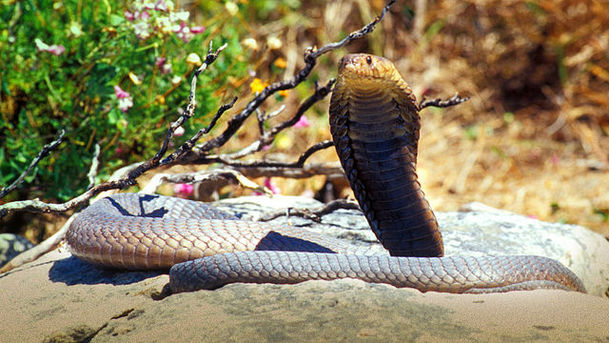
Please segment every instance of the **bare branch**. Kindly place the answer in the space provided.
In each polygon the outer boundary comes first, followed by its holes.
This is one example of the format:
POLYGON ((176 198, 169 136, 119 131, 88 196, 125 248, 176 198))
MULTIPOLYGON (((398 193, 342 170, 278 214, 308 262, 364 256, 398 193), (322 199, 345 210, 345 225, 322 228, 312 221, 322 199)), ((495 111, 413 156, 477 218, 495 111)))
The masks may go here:
MULTIPOLYGON (((178 127, 182 126, 184 122, 193 116, 196 105, 195 92, 196 94, 196 82, 201 72, 207 69, 208 65, 215 61, 219 53, 227 47, 226 43, 215 51, 212 51, 212 44, 210 41, 209 50, 204 63, 196 70, 193 76, 189 97, 189 102, 186 109, 177 120, 171 123, 161 147, 154 157, 143 163, 128 174, 128 179, 134 184, 136 179, 148 170, 158 167, 161 163, 160 159, 164 156, 168 148, 169 142, 178 127)), ((202 134, 209 131, 211 126, 215 124, 218 119, 224 112, 232 107, 236 101, 235 97, 231 103, 223 105, 218 111, 207 129, 201 130, 163 161, 172 161, 186 149, 191 149, 192 145, 200 138, 202 134)))
POLYGON ((312 154, 316 152, 330 147, 334 145, 335 144, 331 141, 327 140, 325 141, 319 142, 315 144, 306 150, 298 159, 292 166, 293 167, 303 167, 304 163, 312 154))
POLYGON ((222 181, 228 181, 240 185, 245 188, 265 193, 269 195, 273 193, 267 188, 259 185, 249 179, 238 171, 224 168, 226 169, 221 169, 207 170, 194 173, 166 174, 156 174, 141 192, 147 194, 153 194, 160 185, 164 183, 189 183, 187 184, 211 182, 212 183, 219 183, 222 181))
POLYGON ((360 29, 351 33, 341 41, 328 44, 319 49, 309 48, 305 51, 304 58, 305 66, 290 79, 273 83, 264 88, 259 94, 254 97, 240 113, 236 115, 229 121, 226 129, 218 136, 211 139, 204 143, 193 148, 192 154, 187 155, 181 163, 185 163, 189 162, 200 163, 197 159, 201 158, 211 150, 223 146, 230 139, 249 117, 266 99, 277 91, 295 88, 299 84, 306 79, 316 64, 318 57, 326 53, 340 48, 354 40, 362 37, 372 32, 377 24, 384 16, 389 9, 395 2, 395 0, 390 0, 384 8, 381 14, 372 21, 360 29))
MULTIPOLYGON (((142 169, 147 168, 146 170, 156 167, 160 164, 160 160, 165 154, 168 148, 169 142, 178 128, 183 125, 183 123, 194 115, 194 111, 196 107, 196 100, 195 96, 196 92, 196 85, 198 77, 202 71, 206 70, 208 65, 215 61, 219 53, 226 48, 227 44, 225 44, 215 51, 212 51, 212 43, 210 41, 209 50, 204 63, 195 71, 191 83, 191 87, 189 97, 189 101, 186 109, 177 120, 171 123, 160 150, 156 154, 153 158, 147 161, 142 165, 142 169)), ((145 171, 138 168, 131 173, 130 177, 134 179, 140 176, 145 171)), ((225 110, 223 110, 213 118, 216 120, 225 110)), ((235 99, 227 109, 231 107, 237 99, 235 99)), ((225 104, 221 109, 225 108, 225 104)))
POLYGON ((305 112, 317 102, 325 97, 330 93, 335 82, 335 79, 330 79, 326 85, 321 87, 315 82, 315 92, 301 104, 296 113, 292 118, 272 128, 271 129, 268 134, 268 140, 271 140, 266 144, 269 144, 279 132, 287 128, 292 126, 297 123, 305 112))
POLYGON ((97 171, 99 164, 100 146, 99 144, 95 144, 94 150, 94 154, 92 158, 92 163, 89 171, 87 175, 89 182, 87 189, 91 189, 95 184, 95 176, 97 175, 97 171))
POLYGON ((283 209, 266 213, 257 220, 262 221, 269 221, 282 216, 293 216, 302 217, 319 223, 324 215, 331 213, 339 209, 351 209, 360 210, 359 206, 355 201, 346 199, 338 199, 328 203, 321 207, 315 210, 303 208, 293 208, 283 209))
POLYGON ((274 140, 278 133, 285 129, 290 127, 297 123, 305 112, 314 104, 329 94, 335 81, 333 78, 324 86, 319 88, 316 83, 316 89, 314 93, 301 104, 293 117, 288 120, 273 127, 269 131, 264 131, 259 139, 246 147, 237 152, 231 154, 221 155, 222 159, 228 160, 231 159, 237 159, 262 150, 266 146, 270 145, 274 140))
POLYGON ((296 168, 292 167, 274 167, 270 166, 242 167, 231 167, 252 178, 261 177, 280 177, 297 179, 302 178, 307 178, 319 175, 326 175, 329 180, 345 178, 343 170, 339 163, 311 163, 301 167, 296 168))
MULTIPOLYGON (((277 110, 273 111, 268 114, 264 113, 265 112, 260 113, 259 117, 259 121, 262 123, 278 115, 285 110, 286 107, 285 104, 282 104, 277 110)), ((264 131, 261 127, 261 133, 265 132, 264 131)))
POLYGON ((203 134, 207 134, 215 124, 220 117, 236 103, 238 97, 234 97, 230 103, 225 104, 220 107, 210 123, 206 128, 200 130, 192 137, 185 142, 169 156, 161 161, 159 165, 166 165, 171 163, 176 160, 181 158, 182 156, 190 151, 203 134))
POLYGON ((38 163, 44 158, 49 155, 49 153, 58 147, 64 140, 65 130, 62 129, 59 133, 58 137, 50 143, 45 145, 41 151, 38 154, 32 161, 28 167, 13 183, 0 191, 0 198, 2 198, 19 186, 23 182, 25 178, 38 163))
MULTIPOLYGON (((227 43, 226 43, 219 47, 216 51, 212 51, 213 43, 211 40, 209 43, 208 52, 208 54, 207 54, 204 62, 203 63, 195 72, 198 78, 198 76, 202 71, 206 70, 208 66, 212 64, 217 58, 220 52, 224 50, 227 46, 227 43)), ((196 84, 191 88, 195 88, 196 84)), ((190 99, 189 97, 189 101, 190 103, 190 99)))
POLYGON ((356 39, 358 39, 368 34, 374 30, 376 25, 382 20, 386 13, 395 2, 395 0, 390 0, 383 9, 380 15, 368 24, 362 28, 349 34, 349 35, 339 42, 328 44, 317 50, 311 53, 311 57, 315 59, 319 56, 328 52, 334 50, 341 48, 356 39))
POLYGON ((432 100, 427 100, 423 99, 423 100, 418 106, 419 111, 427 107, 440 107, 444 108, 460 104, 471 99, 468 97, 462 97, 456 93, 454 96, 446 100, 442 100, 441 98, 437 98, 432 100))
POLYGON ((240 168, 302 168, 305 162, 313 153, 334 146, 332 141, 327 140, 325 141, 319 142, 310 147, 294 162, 280 162, 261 160, 242 161, 233 159, 232 160, 231 155, 221 155, 209 156, 207 161, 219 162, 231 167, 240 168))

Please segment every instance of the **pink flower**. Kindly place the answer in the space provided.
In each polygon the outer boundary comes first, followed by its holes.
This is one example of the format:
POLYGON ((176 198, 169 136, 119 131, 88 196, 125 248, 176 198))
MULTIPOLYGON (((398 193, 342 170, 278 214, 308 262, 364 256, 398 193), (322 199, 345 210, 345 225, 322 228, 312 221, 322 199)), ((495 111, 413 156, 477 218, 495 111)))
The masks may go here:
POLYGON ((166 12, 168 9, 168 7, 165 1, 164 0, 160 0, 158 1, 157 1, 154 7, 154 9, 158 11, 162 11, 166 12))
POLYGON ((179 38, 185 43, 189 42, 191 38, 192 40, 193 35, 190 31, 190 30, 186 25, 184 22, 181 22, 178 28, 174 30, 178 38, 179 38))
POLYGON ((300 118, 293 126, 295 128, 302 128, 309 127, 310 125, 310 123, 307 117, 303 115, 300 118))
POLYGON ((560 162, 560 157, 557 155, 553 153, 550 157, 550 162, 553 164, 551 165, 557 166, 560 162))
POLYGON ((194 26, 196 27, 191 27, 190 30, 191 33, 196 34, 203 33, 205 31, 205 27, 203 26, 194 26))
POLYGON ((41 51, 48 52, 54 55, 58 56, 62 54, 65 50, 65 47, 62 45, 48 45, 41 40, 37 38, 36 40, 35 38, 35 44, 38 51, 41 51))
POLYGON ((157 57, 156 61, 155 62, 155 66, 159 68, 166 63, 166 58, 164 57, 157 57))
POLYGON ((117 85, 114 86, 115 95, 117 98, 119 103, 118 105, 119 109, 123 112, 127 112, 127 110, 133 106, 133 100, 130 94, 127 92, 123 90, 117 85))
POLYGON ((62 45, 51 45, 47 51, 52 54, 59 56, 60 55, 65 51, 65 47, 62 45))
POLYGON ((166 61, 167 61, 165 57, 160 57, 156 59, 155 66, 160 70, 162 74, 168 74, 172 72, 172 66, 170 63, 166 63, 166 61))
POLYGON ((118 99, 126 98, 131 97, 129 93, 121 89, 120 86, 116 85, 114 87, 115 94, 118 99))
POLYGON ((191 196, 194 192, 194 188, 192 184, 187 184, 181 183, 183 184, 175 184, 174 187, 174 192, 176 196, 183 197, 183 198, 191 196))
POLYGON ((133 21, 137 19, 147 20, 150 16, 148 12, 144 10, 145 11, 140 12, 138 11, 132 12, 128 11, 124 11, 124 15, 126 20, 131 21, 133 21))
POLYGON ((266 178, 264 182, 264 186, 270 189, 273 194, 280 194, 281 192, 280 188, 273 182, 272 182, 271 178, 266 178))
POLYGON ((131 108, 133 105, 133 100, 130 98, 121 98, 123 99, 119 99, 119 106, 118 104, 119 110, 121 110, 123 112, 127 112, 129 108, 131 108))

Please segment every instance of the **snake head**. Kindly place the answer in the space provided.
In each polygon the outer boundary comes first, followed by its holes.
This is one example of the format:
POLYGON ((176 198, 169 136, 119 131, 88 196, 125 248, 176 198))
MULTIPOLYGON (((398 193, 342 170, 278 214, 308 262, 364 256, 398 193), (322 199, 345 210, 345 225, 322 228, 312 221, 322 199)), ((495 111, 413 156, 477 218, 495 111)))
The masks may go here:
POLYGON ((412 91, 395 66, 391 61, 383 57, 362 53, 345 55, 340 61, 337 82, 333 96, 333 99, 346 101, 353 93, 362 94, 380 93, 384 94, 398 102, 402 107, 413 113, 418 113, 418 109, 416 99, 412 91))
POLYGON ((399 73, 391 61, 383 57, 361 53, 356 54, 351 54, 344 56, 341 60, 339 67, 339 74, 345 77, 350 77, 371 79, 384 80, 391 78, 397 77, 401 79, 399 73))

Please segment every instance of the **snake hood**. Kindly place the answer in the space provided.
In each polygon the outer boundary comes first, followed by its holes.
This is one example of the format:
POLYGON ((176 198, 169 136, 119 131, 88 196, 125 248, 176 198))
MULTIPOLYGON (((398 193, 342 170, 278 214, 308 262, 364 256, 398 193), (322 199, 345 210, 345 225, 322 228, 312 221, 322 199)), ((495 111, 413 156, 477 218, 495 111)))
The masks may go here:
POLYGON ((436 218, 425 197, 417 178, 416 167, 420 120, 415 96, 392 62, 382 57, 365 54, 350 54, 341 59, 337 81, 330 104, 330 126, 336 150, 352 189, 372 229, 385 248, 394 256, 443 256, 443 244, 436 218))

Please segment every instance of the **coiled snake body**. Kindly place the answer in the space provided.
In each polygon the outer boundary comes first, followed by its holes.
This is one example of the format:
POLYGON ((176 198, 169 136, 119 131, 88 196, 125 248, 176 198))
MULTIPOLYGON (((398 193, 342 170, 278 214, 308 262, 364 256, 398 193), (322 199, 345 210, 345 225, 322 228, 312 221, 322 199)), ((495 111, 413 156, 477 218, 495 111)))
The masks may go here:
POLYGON ((330 106, 330 124, 336 150, 355 195, 373 231, 392 256, 378 255, 371 256, 357 255, 353 248, 335 239, 294 227, 237 220, 202 203, 169 197, 132 194, 119 194, 99 200, 80 213, 73 222, 66 237, 74 255, 93 264, 129 269, 170 269, 170 287, 174 292, 216 288, 231 282, 280 283, 295 283, 313 279, 357 278, 369 282, 387 283, 399 287, 410 287, 425 291, 437 291, 457 293, 494 292, 546 288, 586 291, 577 276, 559 262, 548 258, 533 256, 443 257, 442 238, 434 215, 420 188, 415 169, 419 128, 418 104, 410 89, 391 62, 381 57, 362 54, 344 56, 330 106))

